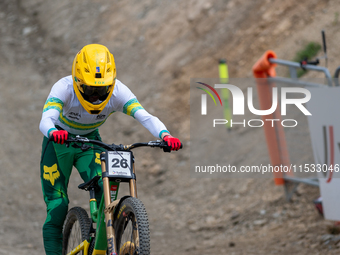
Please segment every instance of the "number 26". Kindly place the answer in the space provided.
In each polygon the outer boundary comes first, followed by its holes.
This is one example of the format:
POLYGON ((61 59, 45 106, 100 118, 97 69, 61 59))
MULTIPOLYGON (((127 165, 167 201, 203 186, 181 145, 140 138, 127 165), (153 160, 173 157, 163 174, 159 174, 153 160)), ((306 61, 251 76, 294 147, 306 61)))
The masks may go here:
POLYGON ((126 168, 128 167, 127 160, 128 159, 122 159, 120 160, 116 158, 115 157, 112 161, 112 163, 115 163, 112 166, 112 168, 118 168, 123 167, 121 168, 126 168))

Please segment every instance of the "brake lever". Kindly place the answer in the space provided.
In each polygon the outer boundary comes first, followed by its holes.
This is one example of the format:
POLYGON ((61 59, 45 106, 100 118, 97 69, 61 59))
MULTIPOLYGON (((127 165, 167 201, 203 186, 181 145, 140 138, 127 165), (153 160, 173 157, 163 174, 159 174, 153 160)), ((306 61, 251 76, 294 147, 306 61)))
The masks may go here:
POLYGON ((120 145, 116 145, 116 151, 117 149, 122 151, 125 150, 125 146, 122 144, 118 144, 120 145))
POLYGON ((149 141, 148 144, 150 147, 161 147, 162 149, 162 144, 163 142, 159 140, 155 141, 149 141))
POLYGON ((84 144, 82 144, 80 148, 80 149, 84 152, 90 149, 91 147, 91 146, 84 144))
MULTIPOLYGON (((79 148, 84 152, 90 149, 91 148, 92 148, 91 146, 83 143, 80 145, 76 143, 73 143, 71 146, 74 148, 79 148)), ((71 142, 66 142, 65 145, 68 149, 69 146, 69 143, 71 142)))

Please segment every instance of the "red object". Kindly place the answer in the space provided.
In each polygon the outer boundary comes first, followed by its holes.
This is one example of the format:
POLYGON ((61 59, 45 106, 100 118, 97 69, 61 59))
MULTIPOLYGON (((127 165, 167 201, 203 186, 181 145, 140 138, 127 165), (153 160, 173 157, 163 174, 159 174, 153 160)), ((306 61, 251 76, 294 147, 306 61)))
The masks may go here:
POLYGON ((59 131, 54 131, 52 134, 54 142, 60 144, 64 144, 65 140, 66 141, 68 137, 68 132, 64 130, 57 130, 59 131))
POLYGON ((320 197, 318 198, 313 201, 315 206, 315 207, 320 214, 321 215, 323 216, 323 210, 322 201, 322 197, 320 197))
POLYGON ((254 64, 253 69, 253 74, 255 78, 260 78, 275 77, 276 75, 275 66, 276 68, 277 64, 271 63, 269 61, 270 58, 277 58, 275 52, 268 50, 270 51, 265 52, 265 54, 254 64))
POLYGON ((181 145, 181 141, 177 138, 174 137, 170 135, 168 135, 163 138, 163 139, 166 143, 167 141, 168 146, 171 147, 171 150, 176 150, 176 151, 180 149, 181 145))
MULTIPOLYGON (((272 105, 272 89, 276 85, 268 82, 267 78, 276 76, 275 68, 277 64, 269 62, 269 59, 276 58, 276 54, 272 51, 266 51, 262 57, 254 64, 253 69, 253 75, 256 79, 260 109, 262 110, 269 109, 272 105)), ((290 164, 288 149, 286 142, 285 133, 282 125, 278 125, 275 122, 275 126, 272 126, 270 122, 265 121, 264 128, 268 151, 270 158, 272 166, 289 166, 290 164)), ((278 172, 274 171, 274 180, 276 185, 284 185, 285 181, 283 177, 284 172, 278 172)), ((279 105, 277 105, 276 111, 271 114, 262 116, 262 120, 269 119, 281 119, 279 105)), ((287 174, 289 176, 293 176, 293 172, 288 172, 284 174, 287 174)))

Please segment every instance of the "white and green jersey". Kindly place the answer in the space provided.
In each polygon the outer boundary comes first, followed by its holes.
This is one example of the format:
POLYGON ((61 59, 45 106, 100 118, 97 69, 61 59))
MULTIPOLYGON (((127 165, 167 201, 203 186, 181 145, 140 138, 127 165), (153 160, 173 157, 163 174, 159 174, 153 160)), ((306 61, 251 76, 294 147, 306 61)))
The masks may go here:
POLYGON ((168 132, 164 124, 156 117, 151 115, 142 107, 133 93, 123 83, 116 79, 116 81, 113 93, 107 104, 100 114, 96 115, 90 114, 83 108, 74 91, 72 77, 71 75, 63 78, 54 84, 44 106, 42 117, 39 128, 44 135, 48 137, 50 132, 58 126, 72 134, 83 135, 87 134, 95 130, 104 123, 111 114, 117 111, 122 112, 135 118, 156 137, 160 138, 163 132, 168 132))

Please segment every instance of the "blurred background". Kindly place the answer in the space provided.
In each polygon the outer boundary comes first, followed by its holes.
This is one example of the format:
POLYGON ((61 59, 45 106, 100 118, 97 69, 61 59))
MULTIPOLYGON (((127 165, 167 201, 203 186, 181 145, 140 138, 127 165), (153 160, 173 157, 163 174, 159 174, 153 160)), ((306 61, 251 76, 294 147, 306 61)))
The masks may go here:
MULTIPOLYGON (((328 66, 332 74, 340 62, 339 43, 340 39, 339 4, 334 0, 304 0, 298 1, 262 0, 258 1, 236 0, 193 0, 183 1, 147 0, 143 1, 75 0, 0 0, 0 111, 1 126, 0 137, 0 190, 1 194, 0 217, 0 254, 44 254, 41 231, 46 215, 41 189, 39 164, 40 160, 42 136, 38 128, 44 103, 53 84, 61 78, 71 74, 71 67, 75 54, 86 44, 99 43, 107 46, 115 58, 118 78, 132 90, 146 110, 163 121, 172 134, 183 141, 184 149, 176 153, 166 154, 159 150, 140 149, 135 152, 139 197, 145 204, 150 222, 152 254, 292 254, 336 254, 340 248, 329 225, 316 211, 312 202, 320 194, 316 188, 300 185, 291 202, 285 200, 283 188, 275 186, 272 179, 197 179, 190 177, 189 168, 190 142, 189 95, 190 78, 218 78, 218 58, 227 58, 230 77, 252 77, 251 67, 266 50, 274 50, 280 59, 293 60, 297 53, 312 41, 322 44, 320 30, 325 29, 328 48, 328 66)), ((126 144, 156 139, 133 118, 117 113, 110 117, 100 130, 104 141, 126 144)), ((75 188, 83 181, 74 170, 69 186, 70 206, 81 205, 88 209, 88 194, 75 188)), ((244 153, 237 159, 247 165, 247 151, 258 150, 261 157, 267 153, 263 134, 257 136, 248 144, 244 144, 244 153)), ((312 159, 311 148, 307 148, 305 158, 312 159)), ((285 70, 277 70, 283 77, 289 73, 285 70)), ((242 137, 242 131, 234 134, 242 137)))

